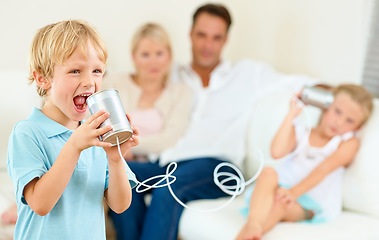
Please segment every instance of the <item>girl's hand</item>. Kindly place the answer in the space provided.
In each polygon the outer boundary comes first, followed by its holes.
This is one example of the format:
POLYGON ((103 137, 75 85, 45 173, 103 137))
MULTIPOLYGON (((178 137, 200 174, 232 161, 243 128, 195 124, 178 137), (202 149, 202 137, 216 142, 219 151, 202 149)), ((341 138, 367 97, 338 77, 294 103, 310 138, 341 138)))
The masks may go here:
POLYGON ((286 204, 287 208, 289 208, 293 206, 293 205, 296 201, 296 197, 292 194, 290 190, 282 187, 279 187, 276 192, 275 199, 275 200, 280 202, 286 204))
POLYGON ((101 110, 92 115, 73 132, 69 140, 73 143, 72 145, 80 152, 88 148, 93 146, 97 146, 106 148, 111 146, 111 143, 103 142, 99 140, 99 136, 102 135, 111 130, 111 126, 107 126, 105 127, 99 128, 100 124, 106 120, 109 116, 109 113, 103 110, 101 110))
MULTIPOLYGON (((120 148, 122 156, 124 156, 129 152, 131 148, 139 144, 139 140, 138 138, 139 132, 137 128, 133 126, 132 125, 131 119, 129 115, 127 113, 126 115, 132 127, 133 134, 132 134, 131 138, 124 142, 125 143, 120 144, 120 148)), ((118 149, 118 145, 111 147, 104 147, 104 151, 105 150, 108 157, 108 161, 115 161, 124 160, 120 155, 118 149)))
POLYGON ((290 106, 289 115, 293 118, 297 117, 302 111, 304 106, 304 103, 299 99, 299 95, 301 93, 298 93, 298 94, 293 96, 290 101, 290 106))

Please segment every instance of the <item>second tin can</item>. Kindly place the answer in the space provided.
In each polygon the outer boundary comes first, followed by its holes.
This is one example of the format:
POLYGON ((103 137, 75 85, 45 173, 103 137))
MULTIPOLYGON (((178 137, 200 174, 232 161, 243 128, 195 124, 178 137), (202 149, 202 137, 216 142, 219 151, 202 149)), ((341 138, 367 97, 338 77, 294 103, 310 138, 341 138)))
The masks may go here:
POLYGON ((322 88, 318 87, 305 87, 302 92, 300 98, 305 104, 308 104, 324 109, 328 108, 333 101, 334 101, 334 97, 332 92, 322 88))
POLYGON ((112 126, 112 130, 100 136, 100 140, 111 143, 113 146, 117 145, 117 137, 120 144, 126 141, 131 137, 133 132, 131 128, 130 124, 127 118, 117 90, 113 89, 109 89, 100 91, 88 97, 86 101, 90 111, 92 115, 102 109, 108 111, 110 115, 99 127, 104 127, 109 125, 112 126))

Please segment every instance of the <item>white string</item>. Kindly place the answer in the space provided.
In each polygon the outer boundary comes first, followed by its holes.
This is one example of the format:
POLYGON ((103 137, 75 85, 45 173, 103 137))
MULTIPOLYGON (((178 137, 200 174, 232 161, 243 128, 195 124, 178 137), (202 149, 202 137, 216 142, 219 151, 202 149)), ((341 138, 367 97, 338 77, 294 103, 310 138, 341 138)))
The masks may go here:
MULTIPOLYGON (((218 164, 214 170, 214 181, 217 186, 225 193, 232 196, 227 202, 220 206, 216 208, 212 209, 197 209, 189 206, 182 202, 176 195, 172 190, 171 185, 176 179, 176 177, 172 175, 177 167, 177 162, 172 162, 167 166, 166 170, 166 174, 162 175, 157 175, 147 179, 141 182, 134 178, 132 179, 137 183, 136 192, 141 193, 149 190, 153 188, 158 188, 167 186, 170 192, 173 197, 178 203, 184 207, 198 212, 207 213, 217 211, 225 207, 233 201, 235 197, 243 193, 247 185, 252 184, 259 175, 263 167, 264 160, 260 151, 260 164, 258 170, 255 174, 250 180, 246 182, 241 171, 234 165, 230 163, 225 162, 218 164), (237 175, 227 172, 218 172, 223 167, 229 167, 236 171, 237 175), (152 185, 146 184, 150 181, 161 178, 161 179, 152 185), (235 180, 236 185, 224 185, 227 183, 235 180), (165 181, 167 183, 160 184, 165 181), (141 186, 145 188, 140 189, 141 186)), ((121 151, 118 136, 117 139, 117 145, 119 154, 123 161, 124 161, 121 151)), ((129 173, 130 177, 131 176, 135 175, 129 172, 129 173)))
POLYGON ((204 213, 208 213, 218 211, 230 204, 236 197, 244 192, 246 186, 254 182, 259 175, 263 168, 263 162, 264 164, 262 154, 260 160, 260 165, 257 171, 253 177, 249 181, 245 182, 242 172, 234 165, 230 163, 225 162, 218 164, 214 170, 214 181, 217 186, 225 193, 232 196, 227 202, 218 207, 211 209, 199 209, 191 207, 183 203, 175 194, 172 189, 170 185, 168 185, 168 189, 176 201, 185 208, 190 209, 197 212, 204 213), (237 175, 227 172, 219 172, 219 169, 223 167, 229 167, 236 171, 237 175), (237 183, 234 185, 224 185, 229 182, 234 181, 237 183), (226 177, 221 182, 220 179, 221 177, 226 177))
MULTIPOLYGON (((243 174, 236 166, 230 163, 226 162, 221 163, 216 166, 213 173, 214 177, 214 183, 225 193, 231 196, 227 202, 218 207, 211 209, 199 209, 191 207, 182 202, 176 195, 170 185, 176 181, 176 177, 172 175, 177 167, 177 162, 171 162, 166 169, 166 174, 162 175, 157 175, 140 182, 135 178, 132 179, 137 183, 136 192, 141 193, 149 190, 153 188, 168 187, 171 194, 176 201, 185 208, 190 209, 197 212, 206 213, 214 212, 220 210, 230 204, 237 196, 242 194, 247 186, 252 183, 257 179, 263 168, 264 162, 264 158, 262 152, 258 151, 260 163, 258 169, 252 178, 247 181, 245 181, 243 174), (228 172, 219 172, 222 167, 228 167, 233 169, 238 175, 228 172), (161 179, 152 185, 146 184, 149 182, 158 179, 161 179), (235 182, 235 185, 226 184, 231 182, 235 182), (141 190, 139 187, 145 187, 141 190)), ((291 158, 299 152, 306 144, 306 142, 301 143, 294 151, 282 158, 276 160, 283 160, 291 158)), ((309 137, 311 126, 307 112, 305 115, 306 119, 306 125, 308 125, 307 131, 308 139, 309 137)), ((120 148, 118 136, 117 139, 118 152, 123 161, 124 161, 120 148)), ((297 104, 304 108, 304 103, 296 97, 297 104)), ((135 175, 133 173, 129 172, 130 177, 135 175)))

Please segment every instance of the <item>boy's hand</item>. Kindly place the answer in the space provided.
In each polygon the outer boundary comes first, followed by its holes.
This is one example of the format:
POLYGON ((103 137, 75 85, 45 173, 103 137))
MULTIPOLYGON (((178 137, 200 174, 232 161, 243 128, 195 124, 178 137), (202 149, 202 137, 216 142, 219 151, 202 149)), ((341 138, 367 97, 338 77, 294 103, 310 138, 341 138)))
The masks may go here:
POLYGON ((134 159, 134 155, 132 151, 131 150, 127 151, 124 155, 124 159, 127 161, 132 161, 134 159))
MULTIPOLYGON (((122 156, 125 156, 128 151, 130 151, 131 148, 139 144, 139 140, 138 138, 139 132, 137 128, 132 125, 131 119, 129 115, 127 113, 126 115, 132 127, 133 133, 130 139, 129 139, 125 142, 121 144, 120 143, 120 148, 122 156)), ((124 160, 120 155, 118 151, 118 145, 111 147, 104 147, 104 151, 105 150, 108 157, 108 161, 115 161, 124 160)))
POLYGON ((105 147, 111 147, 111 143, 105 142, 99 140, 99 136, 104 134, 112 129, 110 125, 105 127, 99 128, 100 124, 106 120, 109 116, 109 113, 103 110, 100 110, 91 116, 74 131, 69 140, 76 149, 80 152, 87 148, 94 146, 105 147))

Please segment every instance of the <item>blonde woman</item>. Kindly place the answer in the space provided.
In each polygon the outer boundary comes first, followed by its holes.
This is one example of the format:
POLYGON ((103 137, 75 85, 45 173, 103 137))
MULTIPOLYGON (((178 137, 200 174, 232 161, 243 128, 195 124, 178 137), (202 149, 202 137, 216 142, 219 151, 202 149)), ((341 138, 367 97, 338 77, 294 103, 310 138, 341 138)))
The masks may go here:
MULTIPOLYGON (((106 88, 112 87, 118 90, 126 112, 130 114, 134 125, 138 126, 140 145, 124 156, 130 166, 138 170, 137 178, 142 181, 154 175, 164 174, 166 167, 159 164, 159 154, 164 150, 172 147, 185 132, 189 118, 192 102, 192 93, 190 88, 183 83, 168 80, 171 69, 172 55, 171 47, 168 35, 162 27, 156 24, 148 23, 139 28, 132 39, 131 50, 132 58, 135 68, 135 73, 128 75, 109 76, 104 82, 106 88)), ((117 235, 117 239, 139 239, 144 219, 149 209, 144 202, 144 194, 133 192, 133 209, 131 213, 127 211, 121 214, 116 214, 110 210, 110 215, 113 220, 117 235), (139 218, 129 223, 127 215, 138 212, 139 218)))
POLYGON ((169 74, 171 70, 172 54, 170 42, 168 35, 162 27, 156 24, 148 23, 139 28, 132 39, 131 50, 132 58, 135 68, 135 73, 128 75, 110 75, 104 82, 105 88, 114 88, 118 90, 125 109, 131 116, 133 122, 138 128, 140 132, 140 145, 136 147, 124 157, 128 160, 136 159, 141 160, 151 159, 156 160, 160 152, 174 145, 179 138, 185 131, 189 117, 192 102, 191 91, 187 86, 181 83, 175 83, 168 81, 169 74))

